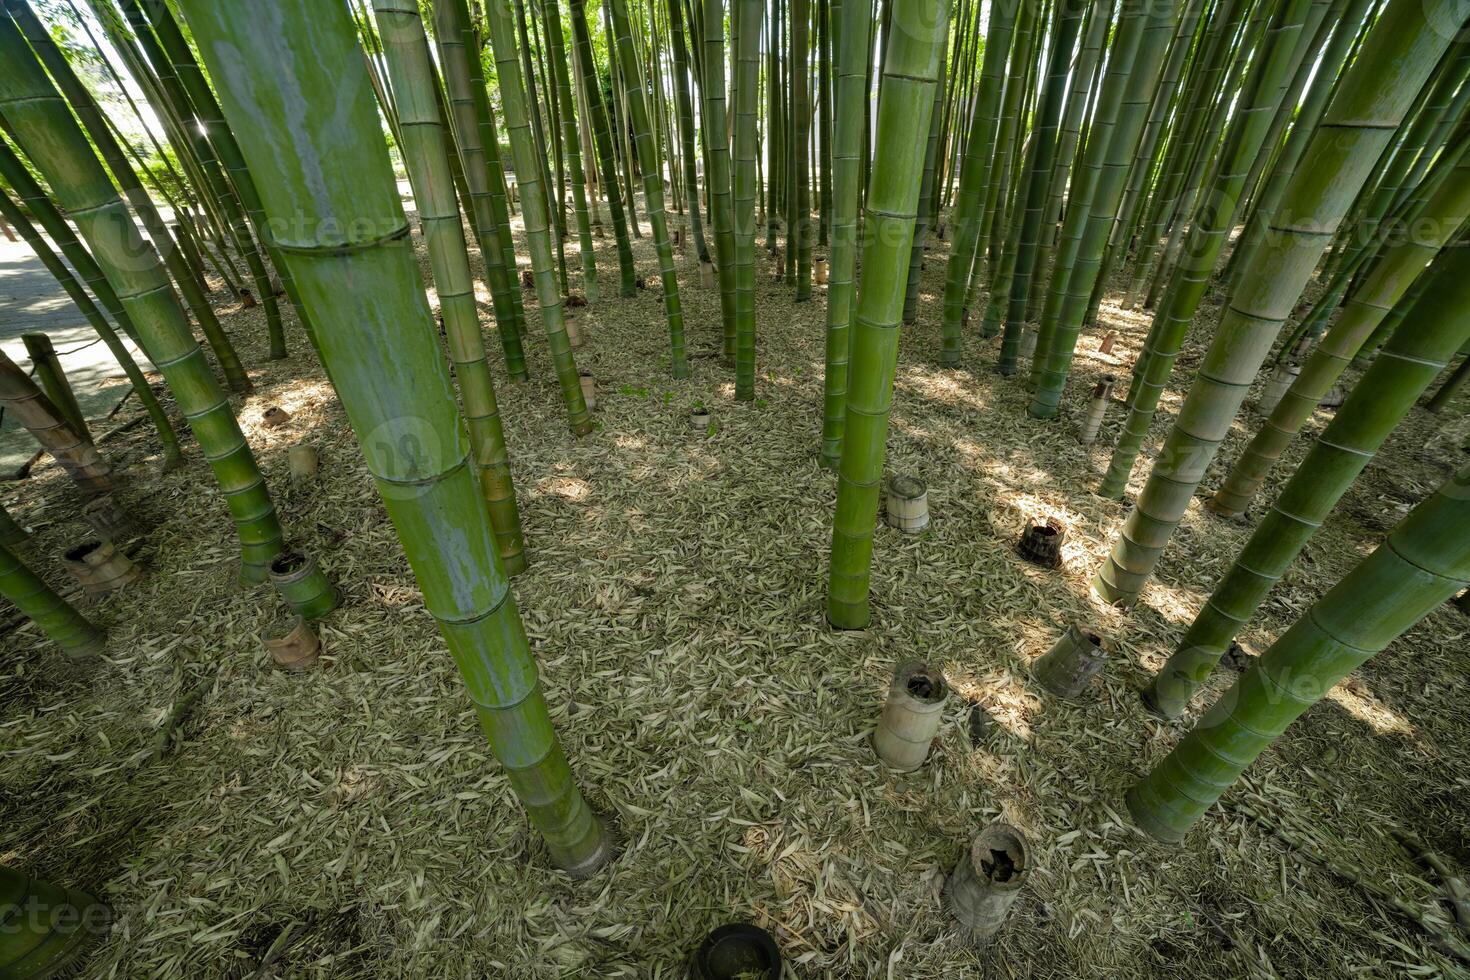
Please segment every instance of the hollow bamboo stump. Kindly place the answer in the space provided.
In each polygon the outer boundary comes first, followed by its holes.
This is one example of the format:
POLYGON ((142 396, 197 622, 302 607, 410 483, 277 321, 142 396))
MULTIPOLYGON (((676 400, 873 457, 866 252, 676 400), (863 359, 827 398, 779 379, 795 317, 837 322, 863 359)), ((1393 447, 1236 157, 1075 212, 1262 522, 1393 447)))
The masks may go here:
POLYGON ((902 664, 895 673, 877 726, 872 737, 873 746, 880 759, 889 767, 902 771, 911 771, 922 765, 939 730, 949 689, 941 671, 920 662, 915 661, 902 664))
POLYGON ((927 527, 930 518, 927 503, 927 489, 924 483, 916 478, 904 476, 894 476, 889 478, 886 485, 885 508, 885 519, 889 525, 906 533, 915 534, 927 527))
POLYGON ((569 346, 575 349, 580 348, 583 343, 583 339, 580 327, 574 317, 570 316, 564 316, 564 328, 566 332, 569 346))
POLYGON ((597 402, 597 386, 595 377, 587 372, 580 372, 579 379, 586 407, 590 411, 596 408, 597 402))
POLYGON ((1290 364, 1283 364, 1278 366, 1266 383, 1257 402, 1257 411, 1265 416, 1273 412, 1300 373, 1300 367, 1290 364))
POLYGON ((1062 565, 1061 550, 1065 535, 1065 524, 1056 517, 1048 517, 1044 519, 1030 519, 1016 547, 1021 556, 1035 564, 1054 569, 1062 565))
POLYGON ((829 261, 825 258, 817 258, 814 263, 814 269, 815 283, 818 285, 827 285, 829 281, 829 261))
POLYGON ((953 915, 972 940, 982 943, 992 938, 999 930, 1029 875, 1031 864, 1028 845, 1020 831, 1008 824, 996 822, 977 835, 947 880, 944 893, 953 915))
POLYGON ((91 540, 70 549, 63 555, 63 564, 89 595, 106 595, 119 590, 135 581, 143 575, 143 570, 109 541, 91 540))
POLYGON ((689 424, 692 431, 698 434, 707 434, 710 425, 712 421, 712 417, 709 411, 704 408, 696 408, 691 411, 689 424))
POLYGON ((1099 345, 1098 352, 1104 355, 1111 354, 1117 339, 1117 335, 1115 331, 1108 331, 1103 338, 1099 345))
POLYGON ((313 557, 294 551, 285 551, 271 563, 269 575, 272 583, 294 612, 307 620, 318 619, 328 614, 340 604, 340 595, 313 557))
POLYGON ((1081 695, 1105 667, 1107 655, 1099 636, 1072 625, 1045 655, 1039 658, 1032 666, 1032 675, 1041 686, 1056 696, 1070 699, 1081 695))
POLYGON ((702 288, 714 288, 716 284, 715 268, 712 262, 700 261, 700 279, 702 288))
POLYGON ((276 664, 281 668, 292 671, 303 671, 314 665, 320 653, 320 640, 311 625, 300 615, 294 614, 279 620, 262 636, 262 642, 276 664))

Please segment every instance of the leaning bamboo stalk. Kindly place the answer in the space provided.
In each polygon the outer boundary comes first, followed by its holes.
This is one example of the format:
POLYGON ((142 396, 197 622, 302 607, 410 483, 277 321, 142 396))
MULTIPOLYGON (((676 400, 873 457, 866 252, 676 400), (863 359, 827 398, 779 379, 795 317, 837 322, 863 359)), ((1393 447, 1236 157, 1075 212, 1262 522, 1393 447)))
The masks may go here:
POLYGON ((1470 583, 1470 466, 1465 467, 1410 512, 1382 544, 1321 598, 1224 693, 1176 748, 1127 794, 1128 808, 1138 826, 1161 841, 1180 841, 1191 827, 1285 729, 1345 677, 1470 583))
MULTIPOLYGON (((6 7, 16 19, 15 23, 47 69, 64 99, 57 100, 73 110, 141 223, 197 322, 231 390, 240 393, 251 391, 251 383, 227 334, 222 328, 206 296, 192 280, 187 264, 149 195, 118 145, 96 104, 24 0, 5 0, 6 7)), ((150 358, 159 363, 147 339, 148 331, 138 328, 150 358)), ((109 268, 94 242, 88 242, 103 269, 109 268)), ((57 192, 58 199, 69 214, 74 210, 57 192)), ((30 57, 29 53, 17 46, 15 57, 30 57)), ((5 125, 18 125, 13 118, 8 118, 5 125)), ((129 307, 124 297, 119 297, 124 308, 129 307)), ((16 139, 26 151, 24 139, 16 139)), ((87 156, 93 155, 89 146, 87 156)), ((55 183, 48 178, 55 191, 55 183)))
MULTIPOLYGON (((411 246, 385 142, 379 134, 374 99, 347 10, 303 0, 271 0, 247 6, 188 0, 181 5, 263 193, 268 215, 302 214, 303 238, 279 240, 318 330, 320 350, 423 594, 465 681, 482 728, 555 863, 575 874, 591 874, 611 856, 610 838, 579 792, 551 724, 537 671, 471 465, 471 455, 411 246), (273 141, 295 119, 293 153, 278 154, 273 141), (416 438, 419 452, 403 453, 400 447, 416 438)), ((502 38, 510 23, 503 3, 491 6, 502 38)), ((545 207, 538 189, 523 200, 527 212, 545 207)), ((550 282, 549 250, 541 249, 541 279, 550 282)), ((507 109, 512 131, 526 124, 521 113, 507 109)), ((499 77, 505 90, 513 86, 507 64, 499 77)))
POLYGON ((37 442, 63 467, 82 491, 90 496, 106 492, 113 486, 111 466, 90 441, 81 437, 66 420, 59 409, 13 360, 0 351, 0 405, 36 438, 37 442))
POLYGON ((88 426, 83 412, 50 338, 45 333, 27 332, 20 336, 32 365, 33 373, 40 387, 75 434, 88 443, 93 443, 94 439, 88 426))
POLYGON ((1355 290, 1332 329, 1311 354, 1298 377, 1241 456, 1209 504, 1212 510, 1227 517, 1244 511, 1274 465, 1359 350, 1419 276, 1430 259, 1451 240, 1470 215, 1470 154, 1466 145, 1459 148, 1460 159, 1423 211, 1427 221, 1412 221, 1405 239, 1387 250, 1355 290))
POLYGON ((1470 321, 1463 313, 1470 305, 1470 248, 1446 249, 1429 274, 1434 278, 1408 314, 1415 328, 1399 331, 1364 375, 1283 489, 1145 694, 1145 698, 1160 712, 1173 718, 1182 712, 1191 696, 1207 678, 1237 633, 1243 628, 1397 425, 1470 336, 1470 321))
POLYGON ((886 436, 892 401, 904 287, 914 229, 929 120, 947 30, 948 4, 942 0, 918 0, 891 7, 892 25, 883 67, 876 138, 883 151, 872 162, 865 217, 867 229, 861 264, 863 272, 855 313, 847 425, 841 456, 829 571, 827 617, 834 627, 863 629, 870 620, 869 583, 886 436))
POLYGON ((499 410, 480 325, 460 212, 454 195, 437 102, 432 63, 417 3, 406 0, 373 0, 401 129, 401 147, 428 249, 443 321, 485 502, 496 536, 499 555, 507 574, 514 575, 526 568, 524 543, 499 410))
POLYGON ((1458 19, 1443 6, 1451 0, 1389 0, 1362 51, 1345 78, 1274 219, 1268 242, 1234 288, 1219 326, 1153 470, 1106 563, 1094 579, 1094 588, 1107 602, 1126 605, 1136 601, 1226 435, 1276 337, 1358 190, 1450 39, 1436 25, 1442 15, 1458 19))
POLYGON ((11 20, 0 17, 0 111, 20 137, 21 146, 52 187, 132 317, 210 464, 235 520, 242 547, 242 577, 251 584, 265 580, 271 559, 282 549, 283 534, 266 486, 227 397, 211 374, 157 255, 142 237, 60 94, 53 88, 11 20))

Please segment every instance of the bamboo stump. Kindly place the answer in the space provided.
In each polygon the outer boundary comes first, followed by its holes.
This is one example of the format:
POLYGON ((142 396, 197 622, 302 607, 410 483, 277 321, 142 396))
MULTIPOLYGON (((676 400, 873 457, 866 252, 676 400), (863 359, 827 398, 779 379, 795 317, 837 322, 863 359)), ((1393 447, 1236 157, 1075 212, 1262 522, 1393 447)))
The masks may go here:
POLYGON ((303 671, 313 666, 318 658, 320 650, 320 640, 310 624, 299 614, 279 618, 262 637, 262 642, 276 664, 283 669, 291 671, 303 671))
POLYGON ((1065 535, 1065 524, 1056 517, 1030 520, 1017 545, 1018 552, 1027 560, 1040 566, 1052 569, 1060 567, 1062 563, 1061 550, 1065 535))
POLYGON ((917 534, 926 528, 930 522, 927 501, 927 488, 920 479, 904 476, 893 476, 887 481, 885 500, 885 519, 889 525, 906 533, 917 534))
POLYGON ((125 542, 138 535, 137 529, 125 512, 120 508, 110 494, 105 494, 84 504, 81 510, 82 517, 97 535, 104 540, 115 543, 125 542))
POLYGON ((692 432, 702 435, 707 435, 712 421, 712 416, 706 408, 699 407, 692 410, 690 414, 689 426, 692 432))
POLYGON ((135 563, 125 554, 117 550, 111 541, 94 540, 85 542, 65 552, 62 564, 90 596, 102 596, 120 590, 143 576, 143 568, 135 563))
POLYGON ((591 373, 583 371, 579 375, 579 380, 586 407, 590 411, 597 407, 597 385, 595 377, 591 373))
POLYGON ((919 662, 911 661, 900 666, 893 677, 880 719, 872 737, 873 746, 880 759, 889 767, 902 771, 912 771, 922 765, 939 730, 949 689, 941 671, 919 662))
POLYGON ((319 467, 319 455, 317 449, 309 444, 303 443, 288 448, 288 469, 292 483, 299 485, 314 482, 317 478, 319 467))
POLYGON ((961 926, 976 943, 985 943, 997 933, 1029 875, 1031 863, 1028 845, 1020 831, 1004 823, 996 822, 977 835, 948 878, 944 892, 952 913, 961 926))
POLYGON ((295 551, 286 551, 277 557, 270 565, 270 579, 276 589, 295 613, 307 620, 323 618, 340 604, 340 593, 332 584, 314 558, 295 551))
POLYGON ((1095 442, 1105 415, 1111 391, 1117 379, 1112 375, 1104 375, 1094 388, 1078 436, 1079 443, 1083 445, 1091 445, 1095 442))
POLYGON ((1061 698, 1072 699, 1081 695, 1105 667, 1107 655, 1099 636, 1072 625, 1045 655, 1039 658, 1032 666, 1032 675, 1043 688, 1061 698))

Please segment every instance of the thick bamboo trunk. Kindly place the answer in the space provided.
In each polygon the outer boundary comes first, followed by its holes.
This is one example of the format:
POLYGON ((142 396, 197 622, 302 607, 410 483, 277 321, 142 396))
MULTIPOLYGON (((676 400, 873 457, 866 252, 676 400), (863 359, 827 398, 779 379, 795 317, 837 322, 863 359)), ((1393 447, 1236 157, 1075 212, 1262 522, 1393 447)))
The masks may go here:
POLYGON ((90 441, 84 438, 69 425, 60 410, 14 361, 0 351, 0 406, 33 435, 37 441, 68 473, 80 489, 89 496, 107 492, 113 485, 111 466, 90 441))
MULTIPOLYGON (((269 215, 301 214, 306 235, 280 241, 317 329, 323 356, 425 598, 467 683, 481 725, 533 823, 545 838, 556 864, 576 874, 590 874, 611 856, 607 834, 578 791, 551 725, 532 657, 470 462, 471 455, 413 255, 385 144, 379 136, 373 98, 347 10, 298 0, 274 0, 246 6, 187 0, 182 7, 262 189, 269 215), (292 155, 273 152, 280 131, 294 132, 292 155), (420 451, 405 455, 399 447, 416 437, 420 451), (298 115, 303 106, 323 109, 298 115)), ((497 32, 507 31, 509 11, 496 4, 497 32)), ((527 190, 525 208, 544 207, 544 198, 527 190)), ((512 129, 525 124, 518 112, 506 112, 512 129)), ((501 85, 512 86, 504 68, 501 85)))

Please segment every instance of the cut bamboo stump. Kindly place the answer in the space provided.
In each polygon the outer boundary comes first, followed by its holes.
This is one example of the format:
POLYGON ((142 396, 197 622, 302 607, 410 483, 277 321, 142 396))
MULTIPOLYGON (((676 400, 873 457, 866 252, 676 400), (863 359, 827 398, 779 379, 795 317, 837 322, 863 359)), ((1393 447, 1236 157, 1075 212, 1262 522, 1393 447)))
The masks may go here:
POLYGON ((714 288, 716 284, 715 268, 712 262, 700 261, 700 280, 702 288, 714 288))
POLYGON ((1269 415, 1273 412, 1300 373, 1300 367, 1290 364, 1281 364, 1275 371, 1266 383, 1256 405, 1259 414, 1269 415))
POLYGON ((597 386, 595 377, 588 372, 580 372, 579 379, 586 407, 590 411, 596 408, 597 402, 597 386))
POLYGON ((691 411, 689 424, 691 431, 701 435, 707 434, 712 421, 712 417, 708 409, 702 408, 696 408, 691 411))
POLYGON ((1117 379, 1112 375, 1104 375, 1094 388, 1078 435, 1079 443, 1083 445, 1091 445, 1095 442, 1105 415, 1111 391, 1117 379))
POLYGON ((1347 395, 1343 387, 1339 385, 1333 385, 1322 398, 1319 403, 1319 407, 1326 409, 1334 409, 1342 406, 1346 399, 1347 395))
POLYGON ((1103 338, 1099 345, 1098 352, 1104 355, 1111 354, 1117 339, 1117 335, 1116 331, 1108 331, 1103 338))
POLYGON ((581 348, 583 343, 583 339, 580 327, 574 317, 569 315, 564 317, 564 324, 569 346, 575 349, 581 348))
POLYGON ((1028 325, 1022 329, 1018 352, 1018 360, 1024 363, 1033 359, 1038 341, 1038 330, 1034 326, 1028 325))
POLYGON ((303 671, 313 666, 319 657, 320 641, 315 631, 301 615, 293 614, 287 617, 282 617, 268 629, 262 637, 262 642, 276 664, 281 668, 292 671, 303 671))
POLYGON ((241 302, 242 308, 249 309, 259 305, 250 289, 241 287, 239 291, 239 297, 241 302))
POLYGON ((779 980, 783 971, 781 954, 773 937, 766 931, 746 923, 731 923, 717 928, 708 934, 691 958, 690 975, 694 980, 779 980))
POLYGON ((1065 524, 1056 517, 1048 517, 1044 519, 1034 519, 1030 520, 1017 545, 1018 552, 1027 560, 1035 564, 1052 569, 1060 567, 1062 563, 1061 550, 1065 535, 1065 524))
POLYGON ((1041 686, 1054 695, 1069 699, 1075 698, 1082 694, 1105 667, 1107 655, 1099 636, 1072 625, 1045 655, 1039 658, 1032 666, 1032 675, 1041 686))
POLYGON ((316 481, 319 469, 319 455, 317 450, 312 444, 302 443, 288 448, 288 469, 292 483, 301 485, 316 481))
POLYGON ((273 428, 282 426, 288 422, 291 417, 290 413, 278 406, 269 406, 261 413, 261 421, 265 426, 273 428))
POLYGON ((886 483, 885 506, 885 519, 890 526, 909 534, 917 534, 926 528, 930 522, 927 501, 927 488, 921 480, 906 476, 891 476, 886 483))
POLYGON ((289 550, 277 557, 270 565, 270 581, 295 613, 308 620, 321 618, 340 605, 340 594, 313 557, 289 550))
POLYGON ((873 746, 880 759, 891 768, 903 771, 912 771, 922 765, 939 730, 949 689, 941 671, 920 662, 914 661, 901 665, 894 675, 878 724, 872 737, 873 746))
POLYGON ((123 543, 137 536, 138 532, 136 527, 127 515, 118 505, 110 494, 105 494, 86 503, 81 509, 82 518, 101 539, 115 543, 123 543))
POLYGON ((1028 877, 1031 864, 1028 845, 1020 831, 1008 824, 996 822, 977 835, 946 882, 945 895, 953 915, 972 940, 983 944, 998 932, 1028 877))
POLYGON ((109 541, 95 540, 85 542, 65 552, 62 563, 88 595, 101 596, 120 590, 143 576, 143 568, 136 564, 109 541))
POLYGON ((814 263, 814 271, 815 283, 818 285, 827 285, 829 281, 829 261, 825 258, 817 258, 814 263))

